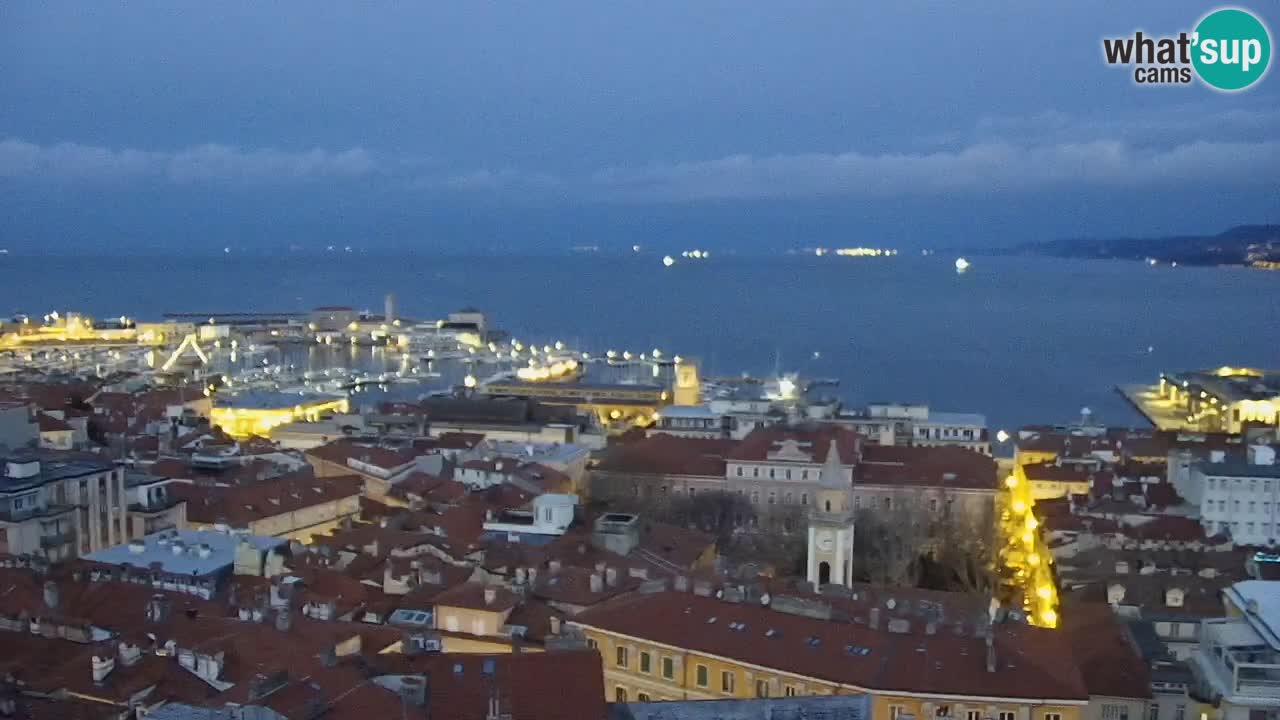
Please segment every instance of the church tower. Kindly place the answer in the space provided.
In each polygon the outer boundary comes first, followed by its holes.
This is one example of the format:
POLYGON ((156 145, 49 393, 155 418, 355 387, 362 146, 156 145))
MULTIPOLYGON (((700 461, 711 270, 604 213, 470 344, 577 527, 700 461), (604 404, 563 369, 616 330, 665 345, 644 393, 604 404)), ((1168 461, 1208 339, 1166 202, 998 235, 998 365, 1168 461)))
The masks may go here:
POLYGON ((816 502, 810 513, 808 538, 807 579, 817 591, 822 585, 834 583, 851 586, 855 520, 852 504, 852 481, 846 477, 836 438, 832 437, 826 458, 820 472, 820 485, 816 497, 816 502))
POLYGON ((697 364, 687 360, 674 366, 676 374, 673 400, 675 405, 698 405, 700 401, 700 385, 697 364))

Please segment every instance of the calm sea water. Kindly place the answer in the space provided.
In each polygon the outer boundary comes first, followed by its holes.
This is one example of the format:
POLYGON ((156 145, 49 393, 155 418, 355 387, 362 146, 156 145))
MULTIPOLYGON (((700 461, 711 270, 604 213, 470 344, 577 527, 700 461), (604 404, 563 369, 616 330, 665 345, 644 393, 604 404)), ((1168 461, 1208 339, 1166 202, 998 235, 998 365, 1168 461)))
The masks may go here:
POLYGON ((159 317, 165 311, 295 311, 329 303, 381 310, 384 293, 395 292, 402 316, 433 317, 470 304, 487 311, 495 324, 523 340, 544 343, 560 339, 591 349, 661 350, 701 359, 705 374, 771 373, 778 361, 783 370, 841 380, 840 394, 853 403, 874 400, 925 401, 938 410, 985 412, 993 428, 1072 420, 1087 405, 1101 421, 1122 424, 1141 420, 1112 389, 1118 383, 1154 380, 1160 370, 1229 364, 1280 367, 1280 274, 1232 268, 1168 268, 1121 262, 978 257, 967 274, 957 275, 950 258, 720 257, 663 268, 655 257, 380 257, 340 254, 335 256, 42 258, 0 257, 0 312, 20 311, 39 316, 53 309, 78 310, 97 316, 159 317))

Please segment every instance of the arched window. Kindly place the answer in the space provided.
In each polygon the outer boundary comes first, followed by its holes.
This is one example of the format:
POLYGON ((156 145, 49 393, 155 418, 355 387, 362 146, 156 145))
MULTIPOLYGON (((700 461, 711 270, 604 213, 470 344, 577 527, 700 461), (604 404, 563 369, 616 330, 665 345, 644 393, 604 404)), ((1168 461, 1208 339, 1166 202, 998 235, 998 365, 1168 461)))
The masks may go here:
POLYGON ((831 504, 830 500, 826 500, 825 503, 825 511, 830 513, 831 509, 831 504))
POLYGON ((616 702, 624 703, 627 702, 627 691, 625 687, 621 686, 617 686, 615 690, 615 698, 616 702))

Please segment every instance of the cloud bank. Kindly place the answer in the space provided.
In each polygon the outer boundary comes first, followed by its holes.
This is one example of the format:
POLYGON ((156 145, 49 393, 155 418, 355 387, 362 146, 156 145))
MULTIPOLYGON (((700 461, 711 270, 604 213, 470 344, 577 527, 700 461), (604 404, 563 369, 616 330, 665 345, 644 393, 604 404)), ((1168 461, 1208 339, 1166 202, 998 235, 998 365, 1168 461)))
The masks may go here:
MULTIPOLYGON (((948 147, 877 153, 856 151, 783 154, 738 154, 717 158, 632 165, 624 164, 571 174, 513 168, 465 170, 372 155, 361 147, 338 151, 319 149, 297 152, 206 144, 172 152, 109 148, 71 143, 40 145, 17 139, 0 140, 0 180, 112 184, 127 188, 127 181, 150 180, 182 185, 206 183, 252 186, 347 180, 374 175, 414 196, 423 192, 486 195, 516 199, 554 199, 590 202, 683 202, 845 197, 858 198, 924 197, 958 194, 1002 194, 1076 188, 1241 187, 1250 184, 1280 184, 1280 141, 1271 133, 1234 135, 1235 140, 1169 139, 1187 135, 1203 121, 1172 120, 1147 128, 1167 143, 1158 147, 1113 127, 1092 125, 1052 113, 1038 116, 981 120, 970 137, 949 141, 948 147)), ((1236 127, 1269 128, 1280 115, 1233 115, 1236 127)))
POLYGON ((214 182, 249 184, 289 183, 309 180, 359 177, 373 172, 376 167, 375 159, 362 148, 334 151, 319 149, 297 152, 268 149, 246 149, 217 144, 205 144, 170 152, 110 148, 72 143, 40 145, 16 139, 0 140, 0 178, 68 182, 115 182, 146 179, 157 179, 179 184, 214 182))

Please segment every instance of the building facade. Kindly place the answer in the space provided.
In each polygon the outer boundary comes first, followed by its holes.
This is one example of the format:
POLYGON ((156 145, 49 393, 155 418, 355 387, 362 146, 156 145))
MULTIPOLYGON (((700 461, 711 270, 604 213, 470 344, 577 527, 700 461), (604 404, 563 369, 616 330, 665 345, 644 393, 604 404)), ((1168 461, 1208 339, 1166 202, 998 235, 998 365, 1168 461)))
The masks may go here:
POLYGON ((129 497, 126 490, 124 469, 98 460, 66 459, 47 455, 25 454, 4 458, 4 475, 0 479, 0 553, 41 555, 51 560, 59 560, 81 556, 128 540, 130 536, 128 513, 129 497))

